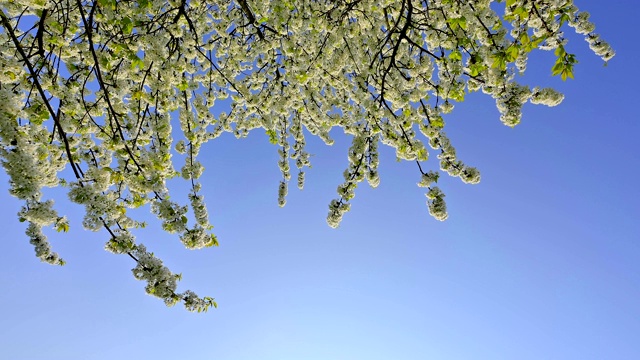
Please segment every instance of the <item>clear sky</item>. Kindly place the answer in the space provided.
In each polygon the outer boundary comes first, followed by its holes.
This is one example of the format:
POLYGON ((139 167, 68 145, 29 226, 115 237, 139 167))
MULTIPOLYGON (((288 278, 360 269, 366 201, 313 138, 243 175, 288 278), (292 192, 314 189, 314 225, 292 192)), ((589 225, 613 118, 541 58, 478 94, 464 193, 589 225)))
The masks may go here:
POLYGON ((552 53, 532 57, 526 83, 555 86, 567 96, 558 108, 526 105, 522 124, 513 129, 501 125, 493 100, 481 94, 473 95, 446 118, 449 135, 462 160, 481 169, 482 182, 474 187, 443 175, 439 184, 446 193, 450 218, 442 224, 429 216, 415 164, 396 161, 391 150, 382 146, 379 189, 361 185, 339 229, 329 229, 324 218, 346 165, 348 141, 335 129, 337 143, 330 148, 309 137, 309 151, 314 154, 304 190, 299 192, 292 183, 286 208, 277 207, 278 170, 276 149, 260 130, 241 142, 228 134, 204 147, 204 193, 221 247, 191 252, 153 223, 137 235, 174 271, 184 273, 180 288, 215 297, 220 307, 205 314, 191 314, 179 306, 167 309, 160 300, 144 294, 144 284, 131 277, 132 259, 104 252, 105 232, 91 233, 81 229, 81 209, 62 200, 58 206, 71 214, 71 233, 50 235, 50 242, 68 263, 62 268, 39 263, 16 215, 21 205, 7 194, 7 175, 0 173, 0 216, 2 227, 0 258, 0 360, 47 359, 100 359, 342 360, 500 359, 539 360, 593 359, 640 360, 640 134, 637 31, 635 22, 640 6, 636 0, 580 1, 576 4, 590 11, 598 31, 618 52, 606 69, 583 41, 571 35, 570 49, 579 55, 574 80, 565 82, 550 76, 552 53))

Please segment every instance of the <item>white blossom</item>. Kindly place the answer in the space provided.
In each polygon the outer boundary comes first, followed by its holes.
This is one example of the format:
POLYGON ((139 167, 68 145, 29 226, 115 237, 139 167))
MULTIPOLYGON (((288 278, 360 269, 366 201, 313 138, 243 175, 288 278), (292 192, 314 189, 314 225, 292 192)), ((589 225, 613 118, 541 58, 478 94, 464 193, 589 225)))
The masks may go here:
POLYGON ((554 89, 550 88, 543 88, 541 89, 537 87, 533 89, 531 99, 531 103, 536 104, 542 104, 548 106, 555 106, 561 103, 565 96, 554 89))
POLYGON ((444 198, 444 193, 437 187, 432 187, 426 195, 428 199, 427 204, 430 213, 436 220, 443 221, 447 219, 448 215, 444 198))

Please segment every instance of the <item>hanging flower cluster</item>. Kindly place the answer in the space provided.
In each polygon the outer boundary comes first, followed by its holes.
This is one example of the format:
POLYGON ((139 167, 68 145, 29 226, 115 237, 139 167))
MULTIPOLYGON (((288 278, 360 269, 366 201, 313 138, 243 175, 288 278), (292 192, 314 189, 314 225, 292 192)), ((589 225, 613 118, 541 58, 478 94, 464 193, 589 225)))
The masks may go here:
POLYGON ((535 49, 552 50, 557 58, 550 71, 563 79, 572 78, 576 57, 568 51, 564 29, 569 26, 586 39, 594 53, 607 62, 615 53, 596 33, 587 13, 578 11, 572 0, 364 0, 346 1, 276 0, 270 1, 224 0, 214 2, 198 0, 0 0, 0 160, 10 178, 10 193, 25 202, 18 218, 28 223, 27 232, 39 258, 54 265, 64 263, 51 249, 41 230, 46 225, 67 232, 70 223, 54 209, 52 201, 41 199, 43 187, 67 186, 70 201, 85 206, 84 228, 105 231, 110 235, 105 249, 117 254, 126 254, 135 260, 134 277, 147 282, 146 291, 171 305, 181 301, 188 310, 201 311, 216 305, 212 298, 201 298, 191 291, 176 293, 177 278, 129 231, 145 225, 129 216, 128 209, 149 205, 165 231, 176 234, 189 250, 218 245, 198 181, 205 169, 197 159, 202 145, 226 132, 242 137, 259 128, 277 148, 282 178, 278 186, 277 204, 285 206, 293 163, 297 169, 296 186, 302 190, 311 156, 305 151, 305 136, 314 135, 331 145, 330 130, 337 127, 354 138, 347 154, 349 162, 336 198, 329 203, 328 225, 336 228, 350 207, 358 184, 365 180, 374 188, 380 183, 378 145, 383 144, 395 149, 397 158, 416 163, 421 186, 426 188, 428 212, 439 221, 448 218, 444 194, 435 184, 440 176, 437 170, 424 170, 431 152, 436 154, 438 169, 471 185, 480 182, 480 171, 463 163, 445 132, 444 116, 471 91, 480 91, 494 98, 503 124, 515 127, 521 120, 523 103, 556 106, 564 97, 553 89, 526 86, 517 82, 517 74, 525 72, 529 53, 535 49), (190 187, 188 205, 171 201, 166 180, 181 176, 190 187), (231 107, 222 113, 215 105, 228 98, 231 107), (496 3, 503 3, 501 15, 496 3))

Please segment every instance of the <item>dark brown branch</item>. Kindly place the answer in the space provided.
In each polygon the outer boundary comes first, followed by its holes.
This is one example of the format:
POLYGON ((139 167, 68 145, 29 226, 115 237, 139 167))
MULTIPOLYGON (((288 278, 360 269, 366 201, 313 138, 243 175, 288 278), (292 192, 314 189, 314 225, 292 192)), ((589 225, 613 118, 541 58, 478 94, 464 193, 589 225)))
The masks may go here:
POLYGON ((43 38, 44 30, 45 20, 48 14, 48 9, 44 9, 42 12, 38 26, 38 30, 36 34, 36 38, 38 43, 38 54, 43 57, 45 56, 44 46, 43 42, 43 38))
POLYGON ((0 16, 2 24, 13 41, 17 51, 19 53, 28 69, 34 85, 35 85, 50 115, 54 121, 55 126, 58 130, 59 134, 65 145, 65 149, 71 166, 77 179, 81 179, 81 176, 73 159, 67 137, 59 120, 61 103, 57 112, 54 111, 38 79, 35 69, 28 59, 28 58, 14 32, 10 24, 9 20, 6 16, 3 10, 0 10, 0 16))
POLYGON ((238 2, 243 12, 249 21, 249 23, 253 25, 257 29, 259 38, 264 41, 264 35, 259 27, 257 26, 255 17, 248 5, 248 3, 244 0, 238 0, 238 2))

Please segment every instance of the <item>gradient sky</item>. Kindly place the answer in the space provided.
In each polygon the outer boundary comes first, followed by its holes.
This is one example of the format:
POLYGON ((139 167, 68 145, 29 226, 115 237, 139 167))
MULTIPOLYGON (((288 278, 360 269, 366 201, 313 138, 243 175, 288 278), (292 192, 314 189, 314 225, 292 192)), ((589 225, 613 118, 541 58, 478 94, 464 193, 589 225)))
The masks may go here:
POLYGON ((72 220, 69 234, 49 234, 52 245, 68 263, 62 268, 39 263, 16 216, 21 204, 7 194, 7 175, 0 173, 0 216, 3 231, 0 258, 0 359, 98 359, 344 360, 485 359, 493 360, 640 359, 640 133, 637 30, 635 23, 640 7, 636 0, 580 1, 576 4, 591 13, 598 32, 616 48, 617 55, 605 69, 583 40, 571 35, 570 49, 579 55, 574 80, 563 82, 549 75, 554 55, 545 52, 532 57, 525 83, 553 86, 565 93, 565 101, 556 108, 526 105, 522 124, 513 129, 501 125, 493 100, 481 94, 473 94, 446 118, 449 135, 462 160, 481 169, 482 182, 474 187, 443 175, 439 184, 445 192, 450 216, 444 224, 429 217, 415 164, 396 161, 390 148, 381 147, 381 185, 375 190, 362 183, 339 229, 329 229, 324 218, 347 163, 348 140, 335 130, 336 145, 328 147, 309 137, 309 151, 314 154, 304 190, 299 192, 292 183, 286 208, 277 207, 277 149, 260 130, 240 142, 228 134, 206 145, 201 157, 206 167, 203 190, 221 247, 199 251, 185 250, 177 238, 163 233, 155 222, 137 236, 174 271, 184 273, 179 288, 215 297, 220 307, 205 314, 191 314, 179 306, 167 309, 160 300, 144 294, 144 284, 131 277, 132 259, 103 251, 108 234, 88 232, 81 228, 81 207, 68 204, 59 191, 51 191, 72 220))

